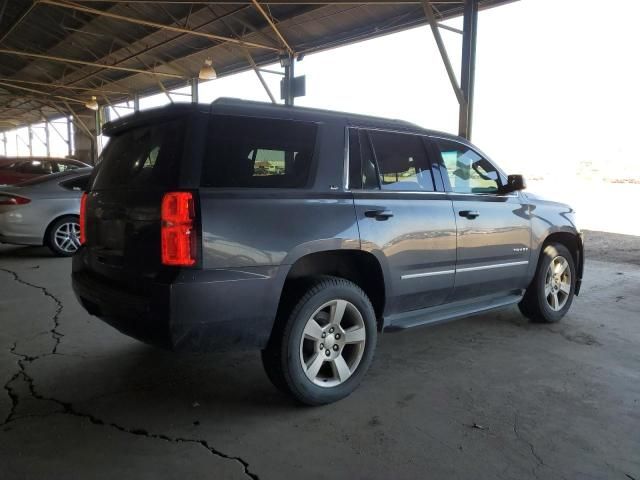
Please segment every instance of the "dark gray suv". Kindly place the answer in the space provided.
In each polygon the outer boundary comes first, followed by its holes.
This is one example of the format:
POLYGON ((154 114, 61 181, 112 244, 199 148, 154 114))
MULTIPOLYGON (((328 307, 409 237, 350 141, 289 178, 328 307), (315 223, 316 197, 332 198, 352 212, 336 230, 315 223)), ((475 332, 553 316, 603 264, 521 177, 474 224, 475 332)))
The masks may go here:
POLYGON ((486 155, 460 137, 422 129, 406 122, 309 109, 223 99, 208 105, 176 105, 131 116, 104 127, 110 139, 82 202, 81 225, 82 246, 73 259, 73 289, 87 311, 136 339, 174 350, 205 351, 240 348, 260 348, 266 372, 275 385, 305 403, 315 405, 335 401, 354 391, 372 362, 378 333, 444 321, 515 304, 532 320, 552 323, 564 317, 580 287, 583 269, 583 242, 570 207, 524 193, 522 176, 506 176, 486 155))

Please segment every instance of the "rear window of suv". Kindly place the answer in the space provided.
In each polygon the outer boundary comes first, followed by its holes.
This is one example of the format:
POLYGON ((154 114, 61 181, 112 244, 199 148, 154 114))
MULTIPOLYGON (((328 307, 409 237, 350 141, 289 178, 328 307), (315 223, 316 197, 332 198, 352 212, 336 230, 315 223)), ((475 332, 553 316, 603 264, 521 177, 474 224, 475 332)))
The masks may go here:
POLYGON ((143 126, 124 131, 110 139, 98 162, 99 167, 95 171, 95 178, 92 184, 92 189, 99 189, 123 187, 133 188, 150 187, 171 187, 177 184, 178 180, 184 143, 185 122, 181 119, 167 122, 143 126))
POLYGON ((313 123, 286 120, 217 115, 212 117, 208 138, 209 142, 203 163, 201 186, 212 187, 299 188, 305 186, 308 180, 315 148, 317 125, 313 123))

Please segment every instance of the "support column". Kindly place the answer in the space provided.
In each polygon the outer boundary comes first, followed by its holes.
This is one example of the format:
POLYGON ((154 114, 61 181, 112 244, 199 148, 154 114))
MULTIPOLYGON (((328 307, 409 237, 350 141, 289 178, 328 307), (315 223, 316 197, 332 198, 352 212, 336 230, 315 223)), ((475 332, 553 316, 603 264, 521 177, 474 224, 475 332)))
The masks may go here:
POLYGON ((50 140, 49 122, 45 119, 44 127, 45 131, 45 143, 46 153, 47 157, 51 157, 50 140))
POLYGON ((96 111, 94 115, 80 118, 75 115, 75 125, 73 138, 74 150, 74 158, 94 166, 97 159, 98 151, 98 136, 100 127, 99 120, 99 113, 96 111))
POLYGON ((3 150, 4 156, 8 156, 7 153, 8 153, 7 146, 7 139, 6 132, 3 132, 3 150))
POLYGON ((199 101, 199 87, 198 83, 199 79, 195 77, 190 80, 191 92, 191 99, 192 103, 197 104, 199 101))
POLYGON ((28 126, 28 142, 29 156, 33 157, 33 135, 32 126, 30 123, 28 126))
POLYGON ((290 54, 284 61, 284 69, 285 99, 285 105, 292 106, 294 105, 294 98, 293 84, 295 76, 295 58, 290 54))
POLYGON ((72 117, 66 117, 67 129, 67 140, 68 152, 68 156, 71 157, 73 153, 73 141, 74 141, 72 137, 72 117))
POLYGON ((459 123, 459 135, 470 140, 472 132, 473 109, 475 78, 476 48, 477 38, 478 5, 477 0, 465 0, 463 28, 462 57, 461 80, 461 89, 465 100, 460 104, 459 123))
POLYGON ((134 93, 133 101, 134 105, 134 113, 136 113, 140 111, 140 98, 138 92, 134 93))

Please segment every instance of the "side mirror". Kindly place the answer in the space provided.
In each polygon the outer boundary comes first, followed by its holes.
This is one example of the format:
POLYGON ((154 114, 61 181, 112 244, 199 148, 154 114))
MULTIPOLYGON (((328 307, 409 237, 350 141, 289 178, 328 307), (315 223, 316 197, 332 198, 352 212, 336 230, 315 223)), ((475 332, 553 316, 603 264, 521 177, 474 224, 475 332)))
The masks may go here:
POLYGON ((500 193, 504 193, 505 194, 526 189, 526 183, 524 177, 521 175, 515 174, 517 175, 508 175, 507 185, 503 186, 500 193))

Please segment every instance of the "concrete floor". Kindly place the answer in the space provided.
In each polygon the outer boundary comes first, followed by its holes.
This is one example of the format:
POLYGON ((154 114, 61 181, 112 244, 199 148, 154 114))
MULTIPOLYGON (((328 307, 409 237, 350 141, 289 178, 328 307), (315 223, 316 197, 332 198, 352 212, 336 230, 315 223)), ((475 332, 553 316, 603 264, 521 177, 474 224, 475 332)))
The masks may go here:
POLYGON ((0 478, 5 479, 263 479, 393 479, 442 478, 640 479, 640 268, 638 260, 640 237, 619 238, 593 232, 587 235, 592 241, 583 292, 560 325, 530 325, 515 309, 437 326, 382 336, 374 364, 360 388, 350 397, 334 405, 318 408, 299 407, 275 390, 264 376, 257 352, 199 356, 178 356, 151 348, 123 336, 81 310, 69 289, 69 260, 52 258, 44 249, 0 246, 0 381, 5 387, 0 396, 0 478), (629 245, 611 261, 607 245, 619 245, 629 245))

